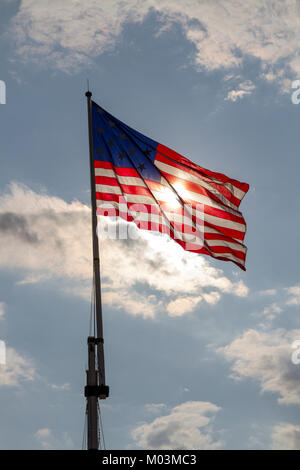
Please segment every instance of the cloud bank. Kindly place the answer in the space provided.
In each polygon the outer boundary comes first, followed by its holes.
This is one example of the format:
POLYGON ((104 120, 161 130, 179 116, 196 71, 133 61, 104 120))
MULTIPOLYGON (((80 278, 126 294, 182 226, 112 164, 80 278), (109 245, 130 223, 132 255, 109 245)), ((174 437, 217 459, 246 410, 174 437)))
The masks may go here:
POLYGON ((228 361, 232 362, 232 378, 239 380, 252 379, 258 382, 262 392, 270 392, 278 396, 278 403, 283 404, 300 404, 300 367, 292 362, 291 358, 293 350, 292 345, 295 340, 300 339, 300 330, 293 330, 287 331, 283 329, 278 329, 266 332, 262 332, 255 330, 248 330, 241 336, 237 338, 230 344, 224 347, 217 349, 219 353, 223 354, 228 361))
POLYGON ((138 426, 133 430, 132 435, 138 446, 144 449, 165 449, 169 450, 184 449, 194 450, 198 449, 205 450, 222 448, 223 442, 215 437, 212 424, 216 414, 221 408, 209 402, 193 401, 189 401, 174 407, 167 415, 158 417, 150 423, 145 423, 138 426))
MULTIPOLYGON (((180 26, 184 36, 194 47, 193 63, 199 70, 233 72, 233 76, 237 76, 248 59, 257 60, 260 65, 260 78, 269 82, 278 82, 281 88, 287 90, 290 86, 290 80, 300 75, 300 21, 299 2, 295 0, 253 0, 247 3, 242 0, 216 1, 185 0, 184 6, 182 0, 102 0, 100 4, 97 0, 66 0, 62 2, 58 0, 22 0, 18 12, 12 21, 11 32, 19 58, 25 61, 33 61, 69 72, 91 63, 97 56, 116 47, 121 38, 124 25, 141 23, 152 11, 157 15, 156 33, 165 34, 175 24, 180 26)), ((251 93, 254 88, 248 77, 244 77, 236 88, 228 92, 227 99, 235 100, 251 93)))
POLYGON ((60 433, 57 437, 50 428, 42 428, 37 430, 34 436, 36 440, 42 449, 47 450, 70 449, 74 448, 74 444, 70 436, 66 432, 60 433))
MULTIPOLYGON (((171 316, 180 316, 191 312, 200 304, 212 305, 219 301, 224 294, 230 294, 240 297, 248 296, 248 287, 240 280, 232 281, 223 275, 222 271, 211 266, 204 257, 186 252, 174 242, 162 236, 138 230, 133 224, 125 224, 125 229, 129 230, 134 239, 114 240, 101 237, 101 254, 103 302, 116 308, 121 308, 134 315, 140 315, 153 318, 159 314, 167 312, 171 316)), ((61 288, 70 293, 90 300, 92 272, 91 224, 89 207, 77 201, 68 203, 59 198, 43 194, 39 194, 19 184, 12 184, 7 191, 0 199, 0 268, 5 269, 13 269, 24 275, 17 283, 23 285, 42 282, 48 279, 59 279, 61 288)), ((107 218, 101 218, 100 224, 103 230, 112 226, 106 225, 107 218)))
POLYGON ((26 357, 22 357, 15 349, 11 348, 6 348, 6 365, 0 365, 0 386, 9 386, 18 387, 25 381, 31 381, 35 379, 36 373, 34 365, 31 359, 26 357))
POLYGON ((272 434, 272 439, 271 450, 300 450, 300 426, 292 424, 286 423, 281 423, 273 427, 272 434))

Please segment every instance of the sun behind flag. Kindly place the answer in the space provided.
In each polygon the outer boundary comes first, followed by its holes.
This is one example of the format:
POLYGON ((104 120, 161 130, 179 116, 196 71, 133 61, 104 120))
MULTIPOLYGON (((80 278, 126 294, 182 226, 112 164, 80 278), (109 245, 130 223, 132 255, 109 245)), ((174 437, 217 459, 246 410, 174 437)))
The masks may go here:
POLYGON ((222 174, 210 171, 197 165, 169 148, 143 135, 117 119, 92 101, 93 154, 94 152, 97 215, 119 216, 128 221, 132 221, 141 229, 166 233, 186 250, 211 256, 217 259, 233 262, 244 270, 247 249, 243 244, 246 228, 246 224, 242 214, 238 209, 241 201, 249 189, 249 185, 230 178, 222 174))

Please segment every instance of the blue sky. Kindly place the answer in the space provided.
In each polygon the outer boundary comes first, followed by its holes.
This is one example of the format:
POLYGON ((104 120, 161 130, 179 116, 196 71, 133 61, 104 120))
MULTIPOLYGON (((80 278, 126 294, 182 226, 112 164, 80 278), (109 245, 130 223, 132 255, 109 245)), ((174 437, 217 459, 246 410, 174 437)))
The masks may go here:
POLYGON ((0 365, 0 449, 79 449, 82 444, 85 405, 83 394, 87 356, 92 268, 90 230, 88 144, 85 90, 88 77, 94 100, 122 121, 207 168, 250 183, 250 189, 241 206, 248 227, 245 242, 248 247, 247 272, 240 271, 234 265, 185 252, 172 241, 140 231, 136 241, 101 240, 107 380, 111 388, 111 397, 101 406, 107 447, 112 449, 155 448, 223 449, 300 448, 300 365, 292 363, 293 343, 300 338, 300 284, 298 264, 299 198, 299 107, 291 102, 292 81, 300 78, 299 40, 300 6, 298 1, 219 2, 135 0, 72 1, 0 0, 0 80, 6 81, 6 105, 0 105, 1 138, 0 209, 0 337, 7 345, 7 365, 0 365))

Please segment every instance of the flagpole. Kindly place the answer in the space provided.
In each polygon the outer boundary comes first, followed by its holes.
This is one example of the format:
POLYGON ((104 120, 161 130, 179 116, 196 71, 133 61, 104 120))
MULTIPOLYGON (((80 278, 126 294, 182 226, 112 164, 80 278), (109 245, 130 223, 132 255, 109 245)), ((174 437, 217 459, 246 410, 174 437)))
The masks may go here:
POLYGON ((85 396, 87 400, 87 425, 88 437, 87 441, 89 450, 99 450, 99 431, 98 408, 98 399, 106 399, 109 395, 109 388, 105 382, 104 342, 103 337, 103 329, 101 291, 99 248, 97 230, 97 215, 94 160, 92 120, 92 103, 91 99, 92 93, 88 90, 85 95, 87 99, 89 142, 90 166, 91 203, 92 213, 92 231, 93 253, 93 269, 95 296, 96 326, 96 337, 88 337, 88 359, 87 382, 85 389, 85 396))

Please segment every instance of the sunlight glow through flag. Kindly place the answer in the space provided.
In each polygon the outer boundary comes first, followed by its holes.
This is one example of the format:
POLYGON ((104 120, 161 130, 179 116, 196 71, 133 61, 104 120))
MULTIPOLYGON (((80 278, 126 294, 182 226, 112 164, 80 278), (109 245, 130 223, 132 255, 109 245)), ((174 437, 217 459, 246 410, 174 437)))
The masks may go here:
POLYGON ((238 209, 241 201, 249 189, 249 185, 230 178, 220 173, 213 172, 201 167, 167 147, 143 135, 117 119, 93 102, 92 103, 93 149, 94 153, 97 215, 117 216, 134 223, 141 229, 166 233, 186 250, 211 256, 220 260, 231 261, 244 270, 247 249, 243 244, 246 228, 246 224, 242 214, 238 209))

